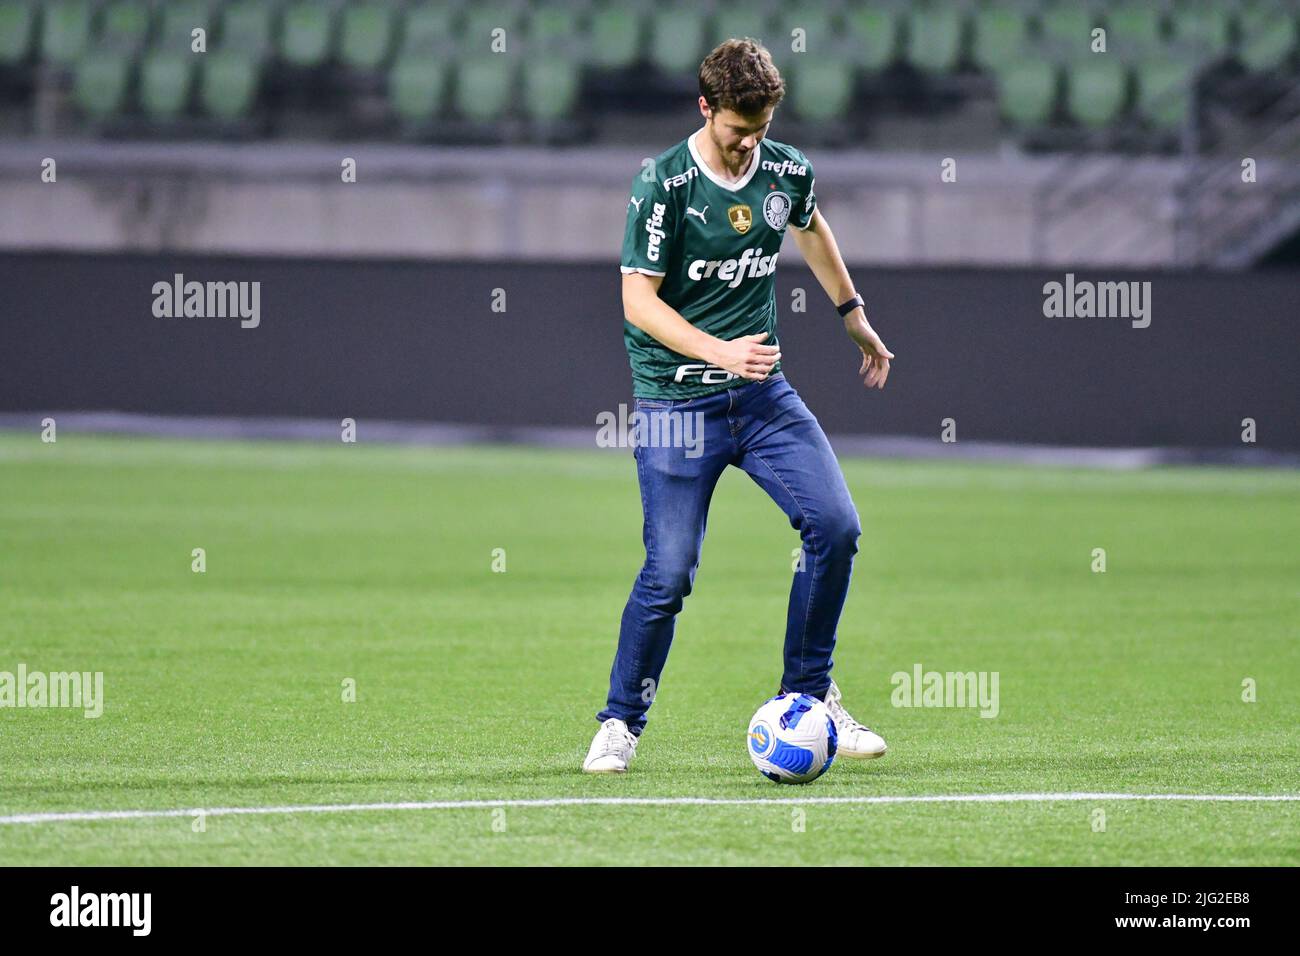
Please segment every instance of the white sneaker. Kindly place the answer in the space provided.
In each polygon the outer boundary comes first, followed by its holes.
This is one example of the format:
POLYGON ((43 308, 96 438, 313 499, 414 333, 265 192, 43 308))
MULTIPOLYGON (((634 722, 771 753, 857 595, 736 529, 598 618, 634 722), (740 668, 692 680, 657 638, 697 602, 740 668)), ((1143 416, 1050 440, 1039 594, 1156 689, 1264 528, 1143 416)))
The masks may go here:
POLYGON ((610 718, 603 723, 593 739, 587 756, 583 764, 583 771, 590 773, 624 773, 635 754, 637 738, 628 728, 625 722, 617 718, 610 718))
POLYGON ((876 758, 885 754, 887 746, 883 738, 864 725, 858 722, 846 711, 841 702, 841 694, 836 684, 832 682, 825 696, 824 701, 836 726, 838 734, 838 756, 859 759, 876 758))

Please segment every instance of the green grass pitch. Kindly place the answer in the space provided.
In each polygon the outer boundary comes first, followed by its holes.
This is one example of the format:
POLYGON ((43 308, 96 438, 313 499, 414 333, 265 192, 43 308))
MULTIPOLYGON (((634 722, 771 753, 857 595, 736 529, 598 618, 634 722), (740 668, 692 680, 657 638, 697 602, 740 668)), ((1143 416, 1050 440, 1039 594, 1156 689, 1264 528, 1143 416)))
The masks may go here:
MULTIPOLYGON (((1168 468, 1126 472, 844 459, 864 530, 834 668, 851 712, 883 733, 892 750, 881 761, 839 762, 810 787, 778 787, 758 775, 744 750, 746 721, 778 681, 784 613, 797 537, 775 505, 740 471, 728 471, 716 495, 702 562, 637 760, 625 777, 587 777, 578 770, 603 699, 622 606, 640 564, 640 505, 630 452, 202 442, 92 437, 62 432, 54 445, 13 432, 0 436, 0 671, 103 671, 106 703, 98 720, 68 709, 0 709, 0 817, 44 812, 587 797, 793 798, 1067 792, 1296 795, 1300 790, 1300 481, 1295 472, 1168 468), (999 672, 999 715, 989 720, 970 708, 893 708, 891 675, 919 664, 927 670, 999 672), (206 573, 191 571, 193 548, 206 550, 206 573), (1093 549, 1106 549, 1106 573, 1093 573, 1093 549), (1242 701, 1246 679, 1255 681, 1257 700, 1242 701), (357 701, 341 699, 350 677, 357 701)), ((0 864, 1027 864, 1294 865, 1300 862, 1300 803, 1094 801, 1078 802, 517 806, 207 817, 199 830, 191 816, 0 824, 0 864)))

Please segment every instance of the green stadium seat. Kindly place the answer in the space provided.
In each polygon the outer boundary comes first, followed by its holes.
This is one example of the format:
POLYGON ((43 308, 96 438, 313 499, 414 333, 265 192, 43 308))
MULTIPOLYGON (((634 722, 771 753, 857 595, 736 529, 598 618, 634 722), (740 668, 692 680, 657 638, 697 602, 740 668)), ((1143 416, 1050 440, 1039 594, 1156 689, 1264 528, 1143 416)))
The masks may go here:
POLYGON ((340 31, 339 58, 345 66, 358 70, 376 70, 386 63, 392 46, 397 12, 389 3, 366 2, 346 5, 342 13, 340 31))
POLYGON ((1057 100, 1059 80, 1057 68, 1043 61, 1034 59, 1007 60, 995 73, 998 90, 998 104, 1001 115, 1011 123, 1023 127, 1045 126, 1052 119, 1057 100))
POLYGON ((793 53, 795 59, 805 56, 819 57, 837 54, 842 45, 837 35, 829 12, 819 7, 805 6, 799 7, 783 8, 772 30, 771 48, 775 56, 789 57, 792 53, 791 46, 794 41, 794 31, 802 28, 805 46, 804 53, 793 53))
POLYGON ((220 39, 221 48, 239 53, 260 60, 268 56, 271 50, 274 36, 274 9, 268 0, 236 0, 222 8, 221 16, 220 39))
POLYGON ((1152 61, 1135 64, 1134 73, 1136 88, 1135 104, 1137 113, 1158 128, 1166 130, 1181 129, 1189 116, 1192 102, 1191 89, 1195 76, 1193 66, 1186 61, 1161 58, 1152 61))
POLYGON ((389 104, 394 114, 402 121, 413 124, 428 122, 442 112, 447 89, 447 70, 445 65, 432 57, 407 54, 399 57, 390 69, 388 81, 389 104))
POLYGON ((315 68, 325 63, 330 54, 335 11, 333 4, 309 1, 297 2, 285 8, 282 19, 279 51, 282 59, 290 65, 301 68, 315 68))
POLYGON ((1119 53, 1134 62, 1154 55, 1164 44, 1163 27, 1160 8, 1149 1, 1142 3, 1124 3, 1106 12, 1107 46, 1108 52, 1119 53))
POLYGON ((457 37, 457 48, 464 56, 475 59, 483 55, 502 55, 494 51, 495 30, 504 30, 505 54, 516 52, 513 41, 522 34, 519 8, 515 4, 485 3, 475 5, 467 9, 457 37))
POLYGON ((443 2, 419 3, 410 8, 401 26, 402 36, 399 47, 401 54, 415 54, 424 56, 450 51, 455 45, 458 24, 450 6, 443 2))
POLYGON ((256 99, 260 77, 258 61, 254 57, 232 50, 222 49, 200 57, 200 99, 205 113, 221 120, 238 121, 248 116, 256 99))
POLYGON ((943 5, 927 6, 910 9, 908 18, 909 32, 908 61, 916 68, 927 73, 947 73, 956 70, 961 57, 963 31, 961 13, 956 7, 943 5))
POLYGON ((480 122, 487 122, 501 118, 507 113, 515 88, 515 59, 504 54, 488 54, 467 58, 457 64, 455 88, 455 102, 458 113, 465 118, 480 122))
POLYGON ((1254 72, 1272 71, 1281 67, 1296 45, 1296 23, 1293 11, 1278 8, 1268 3, 1252 3, 1241 10, 1238 17, 1239 35, 1238 57, 1247 70, 1254 72))
POLYGON ((787 51, 790 44, 783 39, 779 45, 773 41, 770 21, 762 7, 750 0, 739 0, 739 2, 729 2, 718 7, 709 23, 708 47, 710 48, 730 38, 739 38, 750 37, 787 51))
POLYGON ((575 54, 581 49, 581 42, 585 37, 580 19, 575 9, 567 7, 540 5, 530 13, 525 24, 525 34, 529 55, 569 53, 575 54))
POLYGON ((1117 59, 1096 55, 1089 59, 1079 61, 1070 65, 1067 74, 1067 108, 1070 116, 1082 125, 1094 128, 1104 127, 1114 122, 1123 110, 1127 89, 1127 74, 1123 66, 1117 59))
POLYGON ((853 75, 851 65, 835 57, 816 57, 810 54, 795 56, 795 63, 790 72, 790 105, 797 115, 806 120, 816 122, 838 120, 848 115, 853 91, 853 75))
POLYGON ((206 0, 170 0, 160 11, 158 30, 154 42, 155 48, 176 52, 191 52, 193 40, 192 31, 197 28, 203 28, 207 34, 208 49, 214 48, 216 38, 213 34, 214 19, 210 5, 206 0))
POLYGON ((1177 50, 1193 57, 1196 62, 1206 62, 1218 60, 1227 54, 1230 41, 1229 18, 1226 10, 1218 2, 1207 2, 1194 5, 1181 4, 1174 7, 1171 16, 1172 42, 1177 50))
POLYGON ((1068 2, 1055 2, 1043 9, 1039 17, 1041 36, 1049 54, 1062 61, 1075 60, 1094 55, 1091 50, 1092 39, 1091 32, 1099 24, 1089 8, 1068 2))
POLYGON ((130 79, 132 60, 128 54, 111 50, 96 50, 85 55, 76 65, 72 99, 82 111, 94 119, 103 120, 121 112, 125 102, 130 79))
POLYGON ((869 72, 878 72, 892 65, 897 53, 899 29, 899 19, 892 10, 878 7, 854 7, 844 14, 844 25, 857 67, 869 72))
POLYGON ((189 99, 196 59, 188 50, 177 52, 172 49, 161 49, 148 52, 142 59, 140 69, 139 103, 144 113, 155 120, 171 120, 184 111, 189 99))
POLYGON ((972 61, 983 70, 996 72, 1016 62, 1023 54, 1027 41, 1027 18, 1020 8, 1006 3, 979 7, 972 17, 972 61))
POLYGON ((144 0, 115 0, 102 10, 97 42, 100 47, 127 52, 138 52, 146 43, 150 27, 150 8, 144 0))
POLYGON ((91 4, 85 0, 51 0, 43 8, 41 43, 41 56, 46 62, 60 66, 71 67, 89 47, 92 12, 91 4))
POLYGON ((523 101, 525 114, 532 119, 540 121, 553 121, 562 119, 572 114, 580 85, 579 70, 571 60, 557 57, 547 57, 539 59, 530 58, 523 63, 523 101))
POLYGON ((30 53, 37 20, 36 8, 27 0, 3 0, 0 4, 0 65, 14 65, 26 61, 30 53))
POLYGON ((705 53, 704 48, 706 27, 703 15, 694 6, 678 5, 657 10, 650 20, 649 61, 659 70, 668 74, 695 74, 705 53))
POLYGON ((605 69, 625 69, 633 65, 639 58, 642 47, 642 19, 636 10, 628 9, 620 2, 612 2, 595 9, 591 14, 587 50, 589 62, 594 66, 605 69))

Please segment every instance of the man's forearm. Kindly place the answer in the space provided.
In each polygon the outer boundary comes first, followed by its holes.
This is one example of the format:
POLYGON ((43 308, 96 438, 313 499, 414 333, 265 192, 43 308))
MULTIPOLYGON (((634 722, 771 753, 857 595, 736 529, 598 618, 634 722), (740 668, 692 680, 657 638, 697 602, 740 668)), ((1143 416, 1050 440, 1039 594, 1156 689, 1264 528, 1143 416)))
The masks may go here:
MULTIPOLYGON (((853 296, 855 289, 826 219, 817 211, 812 225, 807 230, 795 233, 796 242, 802 255, 817 279, 834 305, 838 306, 853 296)), ((847 318, 853 318, 855 314, 851 312, 847 318)))
POLYGON ((675 352, 693 358, 700 359, 710 364, 715 364, 715 347, 720 340, 690 323, 678 312, 656 295, 640 296, 625 306, 625 313, 629 322, 675 352))

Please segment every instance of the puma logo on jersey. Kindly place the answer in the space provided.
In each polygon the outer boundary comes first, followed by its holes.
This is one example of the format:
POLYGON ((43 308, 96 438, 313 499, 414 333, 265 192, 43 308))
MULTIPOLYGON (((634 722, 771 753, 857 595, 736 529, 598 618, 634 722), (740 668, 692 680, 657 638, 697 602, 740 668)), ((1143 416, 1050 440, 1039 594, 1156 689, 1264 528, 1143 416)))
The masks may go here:
POLYGON ((718 260, 708 260, 698 259, 691 262, 687 269, 688 277, 696 281, 712 278, 729 283, 728 288, 735 288, 747 277, 754 278, 768 275, 774 273, 779 251, 765 257, 762 253, 762 248, 745 250, 738 259, 718 260))
POLYGON ((693 207, 687 206, 686 213, 688 217, 692 215, 698 216, 705 225, 707 225, 707 221, 705 217, 709 206, 707 205, 701 210, 695 210, 693 207))
POLYGON ((639 200, 635 197, 629 197, 629 203, 639 214, 641 206, 644 201, 644 197, 639 200))

